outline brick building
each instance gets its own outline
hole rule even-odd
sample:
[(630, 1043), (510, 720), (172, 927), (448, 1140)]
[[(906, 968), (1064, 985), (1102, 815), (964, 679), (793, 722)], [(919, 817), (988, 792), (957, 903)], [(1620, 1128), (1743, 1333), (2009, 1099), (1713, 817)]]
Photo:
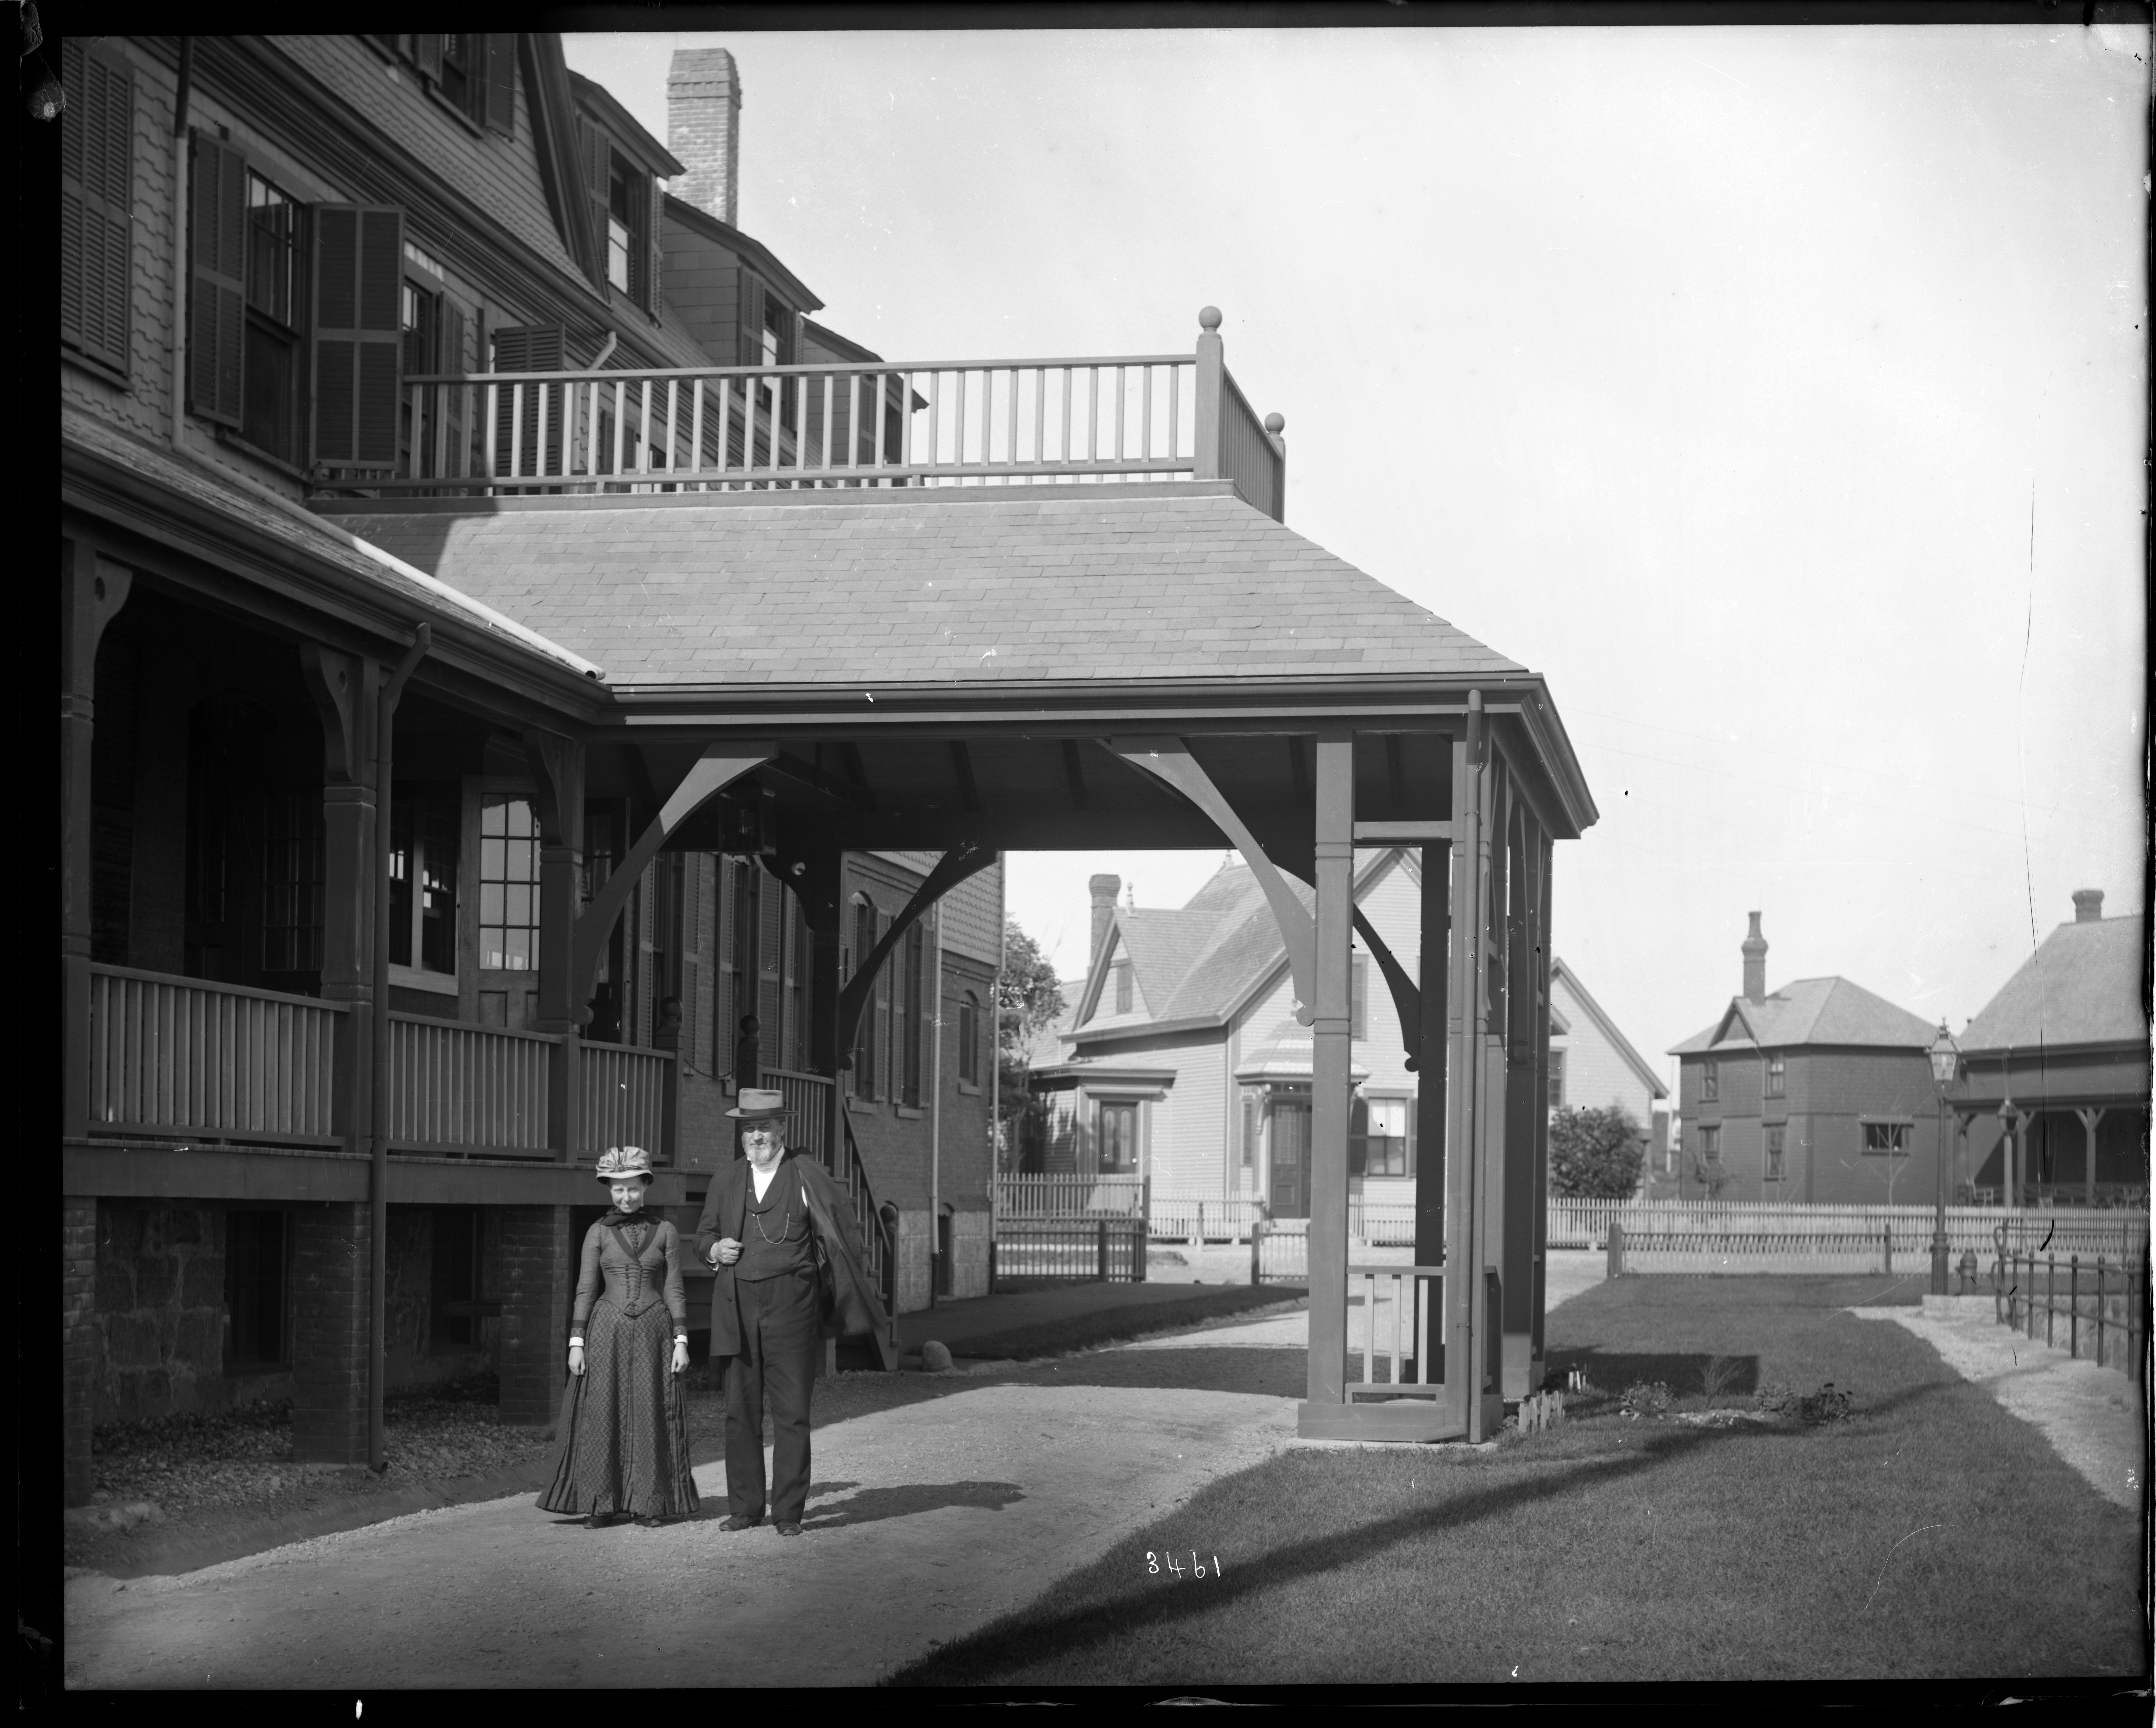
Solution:
[(1794, 980), (1770, 993), (1765, 988), (1766, 944), (1756, 912), (1743, 947), (1743, 989), (1714, 1024), (1671, 1049), (1680, 1060), (1680, 1191), (1685, 1197), (1812, 1203), (1925, 1202), (1933, 1196), (1940, 1139), (1938, 1101), (1927, 1055), (1934, 1031), (1918, 1017), (1837, 976)]

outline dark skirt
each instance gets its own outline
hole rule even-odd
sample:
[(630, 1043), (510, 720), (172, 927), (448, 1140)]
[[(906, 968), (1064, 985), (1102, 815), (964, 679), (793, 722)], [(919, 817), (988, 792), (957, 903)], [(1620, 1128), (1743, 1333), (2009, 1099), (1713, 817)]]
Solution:
[(536, 1504), (557, 1514), (679, 1517), (695, 1513), (699, 1503), (690, 1470), (685, 1392), (670, 1367), (674, 1335), (671, 1319), (663, 1304), (654, 1303), (633, 1319), (603, 1299), (595, 1305), (584, 1335), (585, 1373), (570, 1376), (560, 1420), (560, 1436), (552, 1478)]

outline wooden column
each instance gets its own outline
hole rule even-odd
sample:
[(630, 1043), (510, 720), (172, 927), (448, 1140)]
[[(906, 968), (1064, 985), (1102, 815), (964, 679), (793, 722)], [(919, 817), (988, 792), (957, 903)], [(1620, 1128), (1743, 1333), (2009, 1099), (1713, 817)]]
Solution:
[(1473, 1440), (1485, 1438), (1484, 1341), (1490, 1321), (1483, 1268), (1485, 1258), (1483, 1113), (1489, 1078), (1482, 1050), (1488, 954), (1486, 884), (1489, 869), (1487, 750), (1480, 692), (1471, 692), (1466, 731), (1454, 743), (1453, 785), (1454, 853), (1450, 902), (1450, 954), (1447, 1005), (1449, 1081), (1446, 1117), (1445, 1402), (1447, 1417)]
[(839, 1044), (840, 999), (845, 981), (842, 971), (842, 852), (836, 847), (819, 845), (782, 856), (783, 879), (801, 903), (808, 937), (809, 1060), (813, 1071), (833, 1079), (825, 1098), (824, 1143), (828, 1164), (834, 1174), (843, 1167), (844, 1088), (841, 1067), (848, 1054)]
[(1528, 1185), (1531, 1234), (1530, 1341), (1525, 1393), (1537, 1391), (1543, 1386), (1546, 1345), (1548, 1179), (1549, 1129), (1548, 1097), (1553, 840), (1537, 824), (1532, 824), (1530, 855), (1533, 892), (1529, 901), (1529, 940), (1532, 1009), (1529, 1032), (1533, 1049), (1530, 1078), (1532, 1149)]
[(1511, 1091), (1507, 1084), (1512, 949), (1508, 916), (1512, 882), (1507, 839), (1511, 804), (1508, 781), (1485, 720), (1479, 827), (1485, 867), (1481, 892), (1479, 996), (1474, 1014), (1477, 1054), (1476, 1127), (1472, 1144), (1478, 1194), (1475, 1223), (1477, 1237), (1472, 1268), (1477, 1273), (1476, 1373), (1479, 1389), (1469, 1437), (1478, 1442), (1493, 1436), (1501, 1422), (1507, 1339), (1507, 1229), (1513, 1173), (1507, 1155)]
[(79, 539), (62, 543), (62, 609), (60, 941), (63, 972), (62, 1139), (80, 1139), (86, 1135), (90, 1113), (90, 965), (91, 949), (91, 789), (95, 656), (103, 631), (126, 600), (132, 573), (100, 560), (91, 544)]
[(1307, 1245), (1310, 1296), (1306, 1396), (1311, 1405), (1338, 1407), (1345, 1401), (1347, 1341), (1348, 1149), (1352, 1089), (1350, 981), (1353, 875), (1353, 738), (1344, 731), (1319, 733), (1316, 750), (1314, 867), (1316, 893), (1315, 1000), (1309, 1008), (1313, 1052), (1309, 1160), (1310, 1203)]
[(300, 649), (301, 668), (323, 728), (325, 856), (321, 995), (347, 1005), (337, 1025), (332, 1117), (349, 1152), (366, 1151), (372, 1130), (372, 1091), (367, 1083), (372, 1059), (377, 795), (374, 741), (381, 662), (308, 643)]
[(2080, 1107), (2075, 1111), (2085, 1130), (2084, 1202), (2088, 1206), (2094, 1206), (2098, 1127), (2107, 1111), (2103, 1107)]
[(1209, 306), (1199, 311), (1201, 333), (1196, 343), (1193, 414), (1194, 435), (1194, 478), (1203, 480), (1222, 477), (1220, 426), (1224, 368), (1223, 342), (1218, 332), (1223, 317), (1218, 309)]
[(559, 1163), (572, 1162), (578, 1155), (581, 1113), (580, 1003), (574, 1000), (573, 942), (581, 901), (586, 751), (583, 741), (535, 728), (524, 734), (525, 750), (534, 784), (540, 830), (541, 920), (537, 960), (539, 990), (537, 1029), (558, 1041), (549, 1052), (547, 1144)]
[[(1452, 847), (1450, 841), (1432, 841), (1421, 848), (1419, 997), (1420, 1007), (1416, 1077), (1417, 1086), (1414, 1264), (1441, 1266), (1445, 1259), (1449, 1160), (1447, 1155), (1447, 1069)], [(1430, 1308), (1428, 1336), (1416, 1340), (1418, 1353), (1428, 1350), (1431, 1358), (1426, 1377), (1434, 1381), (1444, 1379), (1445, 1322), (1441, 1299)]]

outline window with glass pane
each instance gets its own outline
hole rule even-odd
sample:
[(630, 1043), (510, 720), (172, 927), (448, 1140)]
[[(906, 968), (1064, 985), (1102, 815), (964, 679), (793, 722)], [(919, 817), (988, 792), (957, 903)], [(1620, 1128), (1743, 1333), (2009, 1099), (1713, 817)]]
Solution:
[(910, 1107), (919, 1108), (922, 1088), (922, 992), (924, 963), (924, 930), (918, 921), (908, 927), (904, 940), (905, 959), (896, 1010), (904, 1016), (900, 1041), (901, 1053), (901, 1102)]
[(459, 801), (454, 794), (411, 794), (398, 787), (394, 795), (392, 815), (390, 947), (393, 963), (449, 975), (454, 974), (455, 885), (459, 850)]
[[(875, 1018), (872, 1005), (865, 1003), (855, 1035), (853, 1074), (855, 1088), (860, 1097), (872, 1099), (877, 1097)], [(875, 908), (863, 898), (855, 908), (853, 966), (857, 975), (875, 945), (877, 914)]]
[(320, 796), (309, 793), (273, 794), (264, 800), (264, 931), (263, 968), (270, 972), (318, 971), (321, 963), (324, 840)]
[(266, 453), (287, 461), (298, 461), (298, 395), (300, 377), (300, 310), (304, 302), (301, 264), (300, 207), (273, 183), (251, 172), (248, 177), (248, 219), (246, 258), (247, 322), (243, 370), (241, 435)]
[(1700, 1142), (1702, 1155), (1705, 1160), (1711, 1164), (1718, 1163), (1720, 1155), (1719, 1133), (1718, 1126), (1703, 1126), (1700, 1130)]
[(1134, 995), (1130, 964), (1127, 962), (1118, 962), (1113, 968), (1115, 1013), (1124, 1014), (1132, 1011)]
[(1099, 1173), (1137, 1173), (1138, 1165), (1138, 1105), (1136, 1102), (1103, 1103), (1099, 1106)]
[(1350, 996), (1350, 1040), (1362, 1040), (1367, 1036), (1368, 961), (1365, 956), (1355, 954), (1351, 959)]
[(1258, 1163), (1264, 1109), (1264, 1092), (1257, 1088), (1245, 1088), (1241, 1093), (1240, 1164), (1244, 1169), (1255, 1169)]
[(1553, 1049), (1548, 1052), (1548, 1108), (1553, 1111), (1563, 1108), (1565, 1052)]
[(1407, 1099), (1402, 1098), (1372, 1098), (1368, 1101), (1367, 1146), (1363, 1172), (1366, 1176), (1405, 1176), (1410, 1174), (1408, 1158)]
[(1766, 1177), (1771, 1180), (1780, 1180), (1784, 1175), (1785, 1127), (1774, 1125), (1766, 1129)]
[(1786, 1081), (1785, 1056), (1779, 1052), (1770, 1053), (1767, 1059), (1765, 1096), (1778, 1098), (1785, 1096)]
[(1869, 1156), (1905, 1156), (1908, 1150), (1908, 1124), (1905, 1122), (1867, 1121), (1861, 1123), (1864, 1155)]
[(1718, 1062), (1711, 1057), (1704, 1062), (1702, 1067), (1701, 1095), (1702, 1101), (1710, 1102), (1718, 1101)]
[(540, 924), (539, 836), (534, 805), (524, 798), (489, 797), (482, 805), (480, 832), (480, 964), (483, 969), (519, 971), (536, 969)]

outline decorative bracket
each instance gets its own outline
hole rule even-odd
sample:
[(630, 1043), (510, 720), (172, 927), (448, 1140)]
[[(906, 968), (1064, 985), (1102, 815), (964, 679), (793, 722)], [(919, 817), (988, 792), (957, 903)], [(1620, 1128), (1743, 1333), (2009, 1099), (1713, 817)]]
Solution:
[(371, 670), (357, 656), (331, 650), (316, 642), (302, 643), (299, 654), (304, 677), (316, 703), (324, 734), (326, 779), (331, 784), (363, 785), (372, 784), (372, 716), (367, 713)]
[(904, 933), (925, 913), (929, 907), (967, 879), (993, 863), (1000, 854), (968, 838), (944, 853), (884, 935), (862, 960), (839, 994), (837, 1036), (838, 1056), (841, 1067), (850, 1067), (855, 1033), (876, 975)]
[(572, 1010), (581, 1023), (588, 1016), (588, 1002), (601, 951), (638, 880), (670, 833), (723, 789), (770, 760), (776, 753), (775, 745), (714, 743), (693, 764), (651, 824), (608, 877), (575, 923), (572, 954)]
[(1103, 740), (1106, 748), (1127, 762), (1166, 782), (1208, 815), (1236, 845), (1263, 892), (1282, 937), (1288, 958), (1296, 1000), (1295, 1018), (1300, 1025), (1311, 1026), (1315, 1017), (1316, 929), (1313, 918), (1182, 739), (1173, 738), (1126, 738)]
[(1390, 990), (1400, 1026), (1406, 1056), (1405, 1067), (1409, 1072), (1419, 1070), (1421, 1006), (1419, 988), (1409, 977), (1358, 906), (1353, 909), (1353, 925), (1379, 966)]

